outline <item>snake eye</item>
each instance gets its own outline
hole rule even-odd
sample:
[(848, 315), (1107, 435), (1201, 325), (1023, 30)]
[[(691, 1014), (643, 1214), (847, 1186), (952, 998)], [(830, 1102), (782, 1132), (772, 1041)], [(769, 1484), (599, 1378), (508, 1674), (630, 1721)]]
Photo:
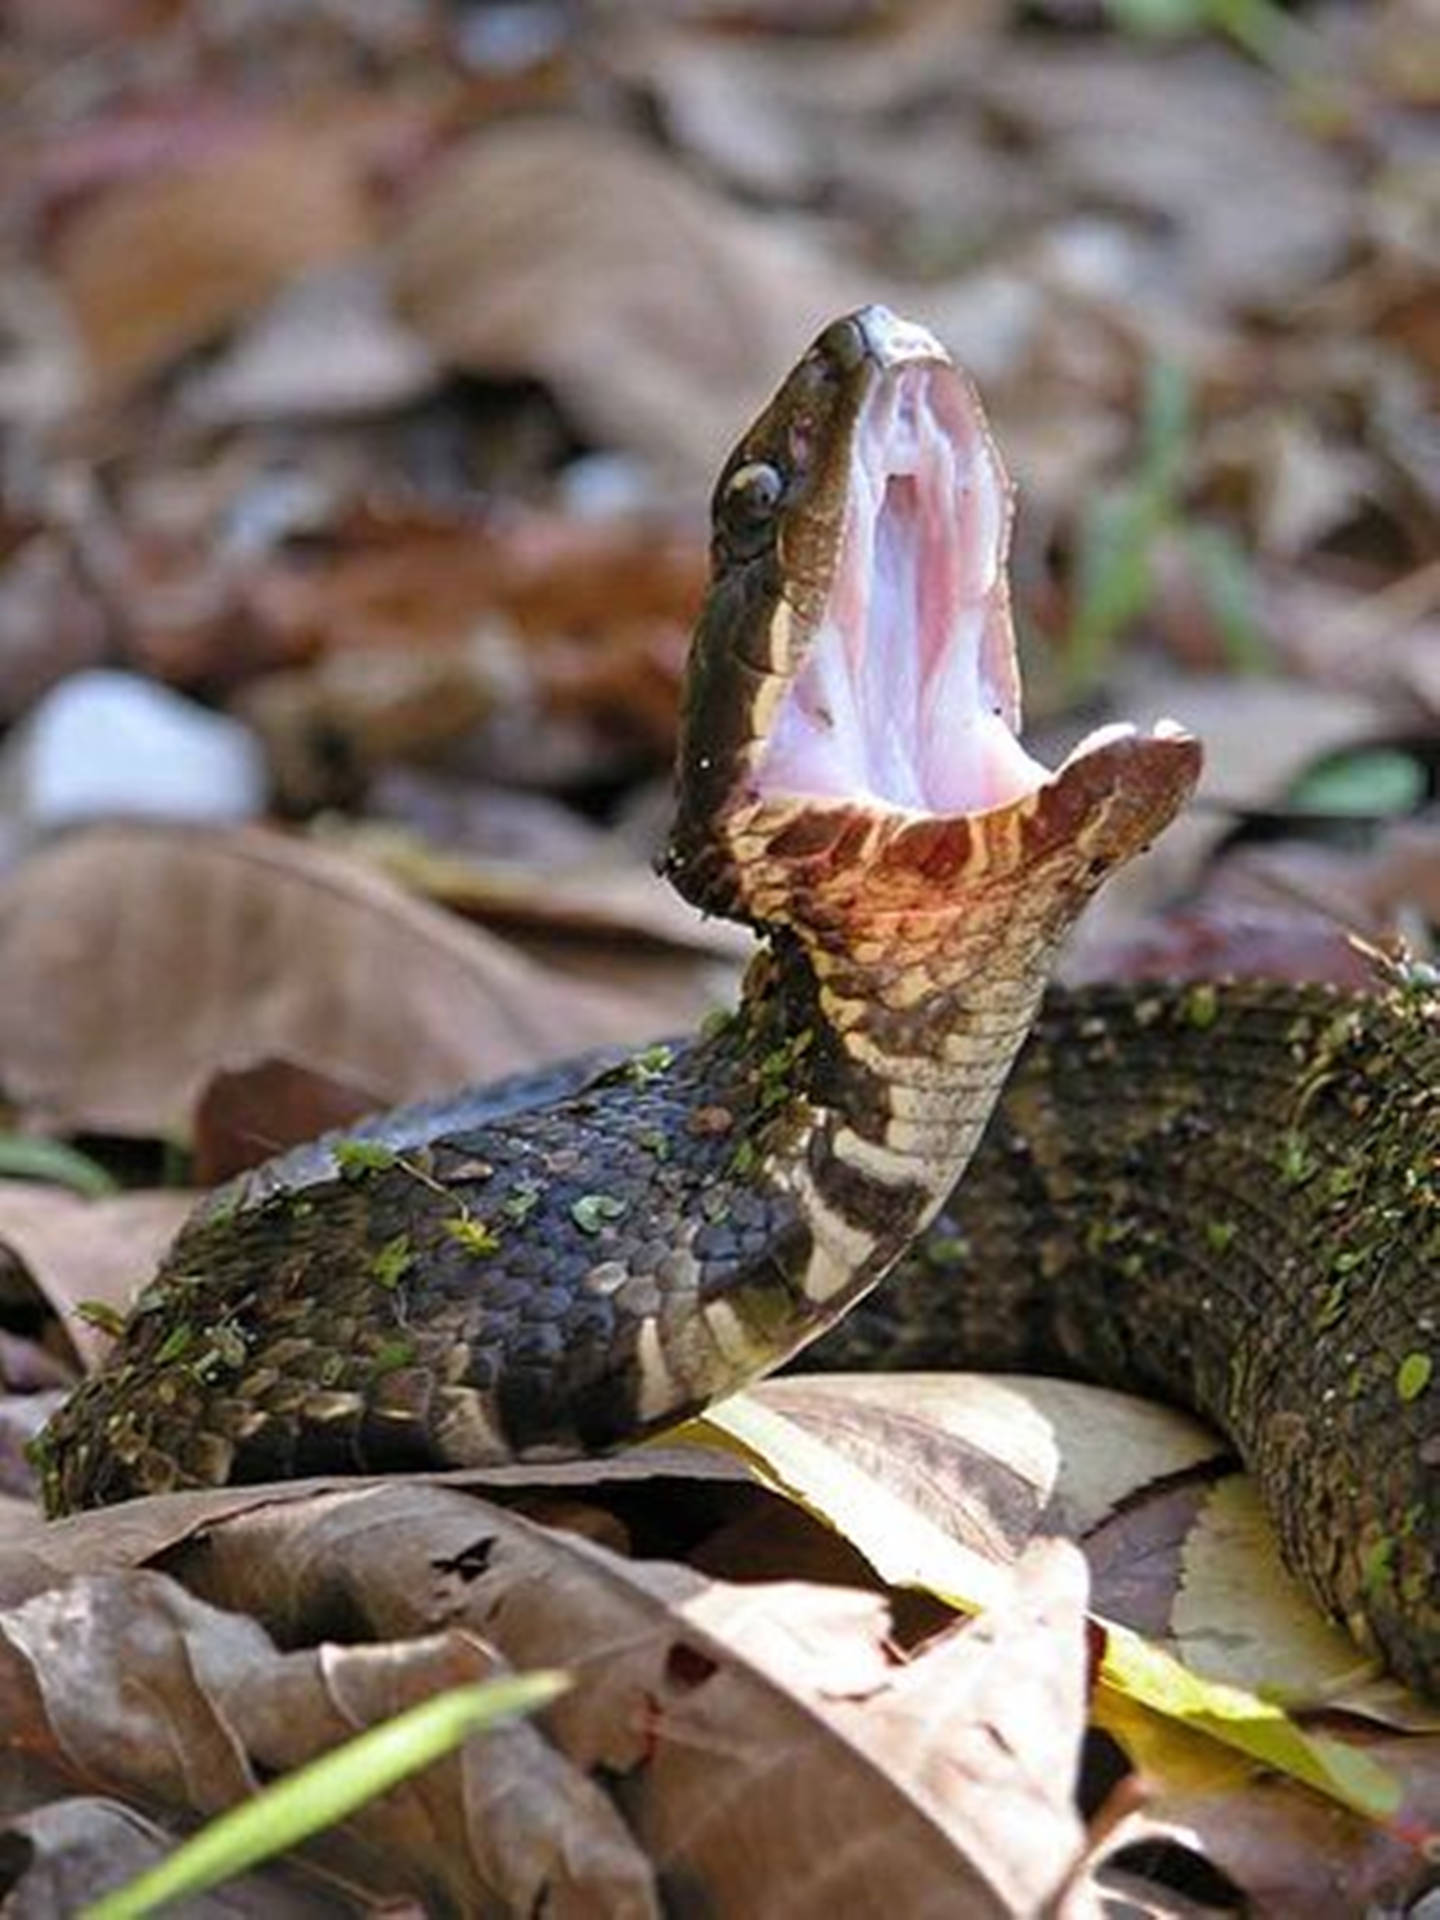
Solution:
[(739, 466), (723, 485), (716, 503), (717, 521), (729, 545), (742, 554), (758, 551), (768, 539), (773, 527), (776, 511), (784, 494), (784, 480), (780, 471), (768, 462), (752, 461)]

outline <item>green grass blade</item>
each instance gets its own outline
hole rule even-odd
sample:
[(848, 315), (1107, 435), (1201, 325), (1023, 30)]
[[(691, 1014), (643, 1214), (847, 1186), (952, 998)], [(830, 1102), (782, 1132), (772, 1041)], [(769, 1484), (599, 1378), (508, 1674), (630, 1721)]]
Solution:
[(106, 1170), (91, 1158), (62, 1142), (38, 1136), (0, 1133), (0, 1177), (44, 1182), (64, 1187), (86, 1198), (102, 1198), (118, 1192), (118, 1184)]
[(417, 1705), (285, 1776), (213, 1821), (155, 1867), (86, 1908), (80, 1920), (141, 1920), (172, 1901), (195, 1896), (298, 1844), (441, 1757), (473, 1735), (543, 1707), (571, 1684), (565, 1674), (542, 1671), (451, 1689)]

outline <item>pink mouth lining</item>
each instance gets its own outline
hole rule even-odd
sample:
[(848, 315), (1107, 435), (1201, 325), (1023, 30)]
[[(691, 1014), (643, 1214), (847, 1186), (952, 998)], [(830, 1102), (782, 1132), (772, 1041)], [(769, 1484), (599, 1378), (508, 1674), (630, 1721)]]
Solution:
[(1010, 804), (1044, 784), (1051, 775), (1018, 744), (1019, 696), (1004, 572), (1009, 520), (1009, 486), (969, 385), (943, 361), (902, 363), (879, 380), (866, 398), (855, 431), (846, 523), (830, 598), (808, 654), (776, 717), (756, 775), (765, 796), (866, 799), (896, 810), (945, 815), (978, 812)]

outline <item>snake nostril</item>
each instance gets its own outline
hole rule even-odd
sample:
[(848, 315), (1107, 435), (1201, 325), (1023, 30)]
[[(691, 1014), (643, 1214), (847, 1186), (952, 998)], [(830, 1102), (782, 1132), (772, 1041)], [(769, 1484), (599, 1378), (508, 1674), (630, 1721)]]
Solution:
[(665, 1676), (668, 1683), (680, 1692), (692, 1691), (714, 1676), (718, 1669), (717, 1663), (699, 1650), (682, 1642), (676, 1642), (669, 1650), (665, 1662)]

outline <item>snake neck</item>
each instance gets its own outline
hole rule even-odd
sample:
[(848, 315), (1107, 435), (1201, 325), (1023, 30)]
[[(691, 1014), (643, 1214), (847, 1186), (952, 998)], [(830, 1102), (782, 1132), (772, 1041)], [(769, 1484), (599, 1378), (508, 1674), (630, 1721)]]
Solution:
[(751, 966), (738, 1012), (697, 1048), (692, 1066), (698, 1098), (736, 1116), (732, 1175), (780, 1197), (798, 1232), (786, 1238), (793, 1323), (783, 1342), (792, 1351), (815, 1337), (879, 1279), (935, 1214), (970, 1158), (1035, 1011), (1051, 951), (1046, 932), (1030, 915), (1009, 914), (968, 923), (958, 914), (929, 964), (896, 967), (892, 939), (831, 936), (780, 928)]

